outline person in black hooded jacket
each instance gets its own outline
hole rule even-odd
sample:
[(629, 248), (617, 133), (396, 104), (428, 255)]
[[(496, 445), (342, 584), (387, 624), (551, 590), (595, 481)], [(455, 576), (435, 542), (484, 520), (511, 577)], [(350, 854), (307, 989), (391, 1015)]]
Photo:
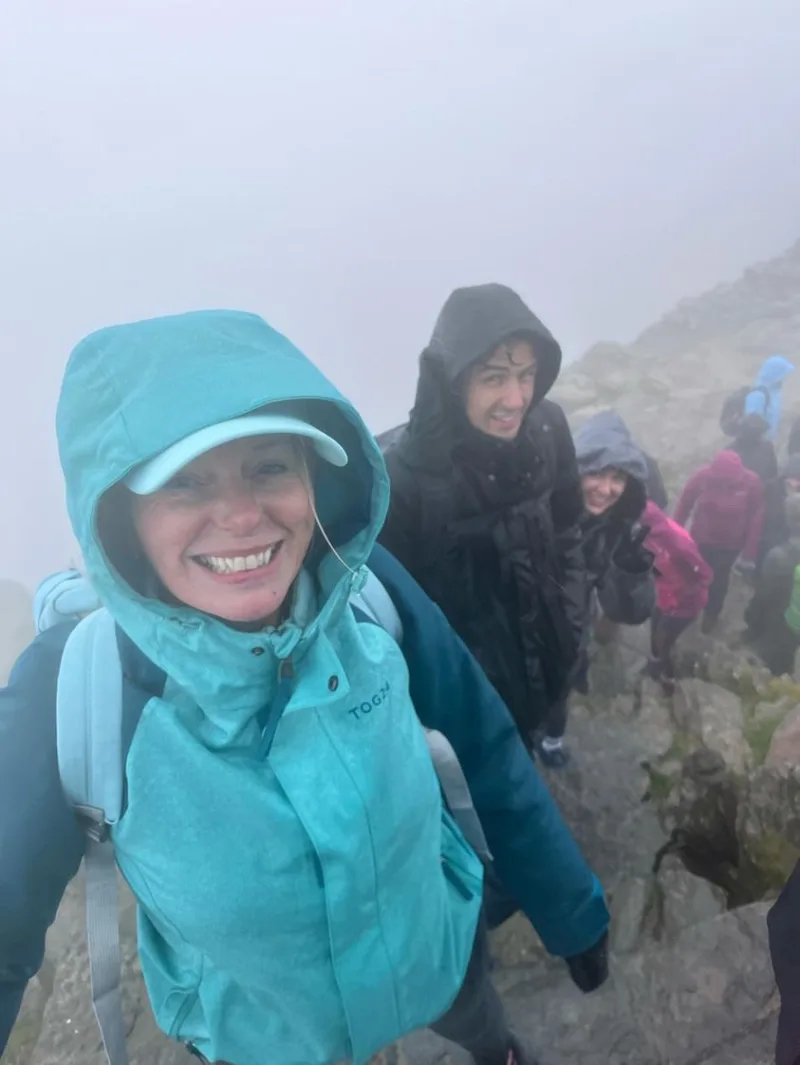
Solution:
[[(381, 539), (439, 606), (478, 661), (512, 712), (522, 736), (532, 750), (535, 731), (547, 728), (548, 715), (559, 708), (568, 691), (578, 658), (585, 611), (585, 585), (578, 524), (584, 507), (570, 430), (559, 406), (543, 400), (559, 373), (562, 352), (555, 339), (515, 292), (497, 283), (455, 290), (444, 304), (429, 344), (421, 356), (416, 399), (407, 426), (381, 436), (392, 484), (390, 511)], [(538, 406), (535, 422), (529, 415)]]

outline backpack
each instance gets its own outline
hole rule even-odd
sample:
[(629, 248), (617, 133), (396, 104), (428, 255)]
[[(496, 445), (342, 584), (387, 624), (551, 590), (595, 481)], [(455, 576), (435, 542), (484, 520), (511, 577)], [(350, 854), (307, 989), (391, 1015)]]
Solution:
[(33, 604), (34, 623), (37, 634), (59, 623), (77, 620), (99, 608), (101, 604), (89, 581), (77, 569), (68, 569), (50, 575), (41, 582), (36, 591)]
[[(129, 1065), (121, 997), (121, 959), (118, 917), (117, 875), (111, 830), (124, 812), (124, 777), (126, 753), (123, 736), (123, 674), (114, 619), (99, 603), (89, 581), (76, 571), (67, 571), (42, 582), (43, 600), (66, 582), (83, 615), (66, 640), (59, 670), (57, 689), (57, 742), (59, 771), (64, 791), (87, 837), (84, 854), (87, 938), (93, 1006), (109, 1065)], [(487, 865), (493, 860), (458, 757), (444, 734), (425, 729), (428, 746), (447, 808), (477, 855)], [(350, 604), (357, 617), (382, 628), (400, 645), (403, 640), (402, 621), (386, 588), (370, 570), (362, 589), (351, 596)], [(46, 611), (40, 602), (35, 615), (45, 627), (67, 620), (63, 611)]]
[(800, 636), (800, 563), (794, 566), (793, 577), (793, 582), (791, 596), (789, 605), (784, 615), (787, 624), (793, 633)]
[(765, 411), (769, 409), (770, 397), (769, 390), (762, 386), (753, 387), (743, 386), (728, 396), (724, 402), (720, 418), (720, 428), (727, 437), (734, 437), (738, 435), (745, 417), (745, 409), (747, 397), (754, 392), (760, 392), (765, 398)]

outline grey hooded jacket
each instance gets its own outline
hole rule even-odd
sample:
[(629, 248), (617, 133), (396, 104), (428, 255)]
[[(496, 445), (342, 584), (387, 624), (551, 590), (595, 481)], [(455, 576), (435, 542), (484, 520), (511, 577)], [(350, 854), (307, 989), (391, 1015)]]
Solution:
[(604, 514), (596, 517), (586, 514), (582, 522), (583, 542), (587, 584), (587, 604), (593, 591), (597, 591), (602, 610), (611, 621), (632, 625), (641, 624), (650, 617), (655, 605), (655, 584), (652, 569), (652, 555), (636, 541), (637, 525), (647, 502), (648, 463), (646, 455), (635, 442), (621, 417), (610, 409), (595, 415), (573, 434), (579, 471), (582, 475), (610, 468), (620, 469), (628, 475), (628, 483), (620, 499)]

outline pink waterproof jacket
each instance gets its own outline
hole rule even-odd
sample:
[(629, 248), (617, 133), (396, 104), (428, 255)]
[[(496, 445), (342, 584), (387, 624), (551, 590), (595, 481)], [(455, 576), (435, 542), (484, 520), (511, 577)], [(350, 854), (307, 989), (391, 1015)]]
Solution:
[(658, 609), (665, 614), (677, 617), (696, 617), (705, 608), (708, 598), (708, 590), (713, 575), (711, 569), (699, 553), (696, 543), (687, 530), (670, 518), (653, 502), (649, 500), (641, 520), (651, 529), (644, 545), (656, 555), (654, 564)]
[(719, 453), (711, 463), (698, 471), (688, 482), (677, 505), (674, 517), (679, 524), (685, 525), (692, 513), (691, 533), (698, 545), (706, 545), (739, 551), (745, 560), (754, 561), (757, 555), (764, 517), (764, 489), (761, 480), (756, 474), (745, 468), (738, 454), (726, 450)]

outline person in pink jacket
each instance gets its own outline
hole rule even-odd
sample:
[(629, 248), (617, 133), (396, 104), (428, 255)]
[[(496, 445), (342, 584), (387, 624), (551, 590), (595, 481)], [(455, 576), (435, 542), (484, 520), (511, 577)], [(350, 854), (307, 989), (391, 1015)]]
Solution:
[(765, 498), (763, 483), (757, 474), (745, 468), (739, 454), (724, 449), (712, 461), (694, 474), (688, 482), (677, 504), (674, 516), (678, 523), (685, 526), (691, 516), (691, 531), (701, 554), (714, 573), (703, 623), (703, 632), (711, 632), (719, 619), (728, 591), (732, 568), (740, 555), (745, 568), (754, 569), (764, 520)]
[(670, 694), (674, 688), (675, 675), (672, 651), (678, 638), (707, 605), (709, 588), (713, 574), (689, 532), (669, 517), (653, 502), (649, 500), (641, 521), (650, 529), (644, 545), (655, 555), (654, 568), (657, 604), (651, 619), (651, 656), (647, 669), (650, 676), (660, 681), (665, 691)]

